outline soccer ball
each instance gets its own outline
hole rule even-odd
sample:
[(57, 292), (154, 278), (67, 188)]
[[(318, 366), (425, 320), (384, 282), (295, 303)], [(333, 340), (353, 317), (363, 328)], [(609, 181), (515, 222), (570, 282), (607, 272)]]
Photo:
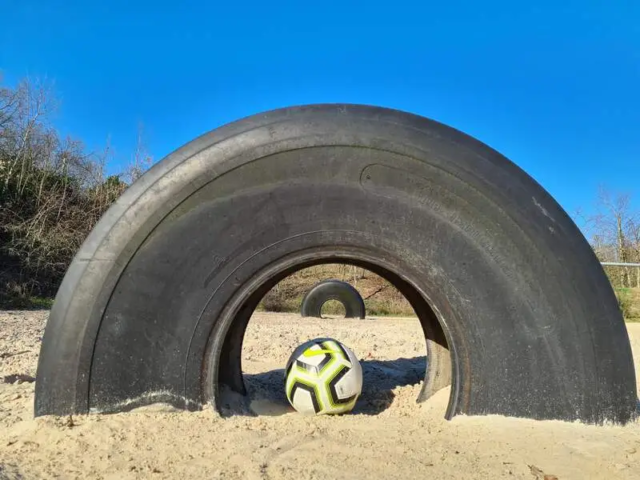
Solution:
[(351, 411), (355, 405), (362, 389), (362, 368), (355, 354), (344, 345), (334, 339), (326, 338), (319, 338), (306, 342), (295, 349), (287, 363), (285, 371), (285, 387), (287, 399), (296, 411), (305, 414), (339, 414)]

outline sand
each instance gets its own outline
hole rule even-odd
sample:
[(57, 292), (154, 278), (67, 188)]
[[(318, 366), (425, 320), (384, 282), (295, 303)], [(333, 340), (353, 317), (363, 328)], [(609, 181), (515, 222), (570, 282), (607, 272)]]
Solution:
[[(419, 325), (416, 319), (318, 320), (302, 319), (294, 315), (255, 314), (247, 334), (242, 360), (251, 397), (250, 408), (261, 415), (223, 418), (210, 410), (188, 414), (160, 404), (124, 414), (77, 416), (70, 418), (32, 418), (35, 370), (47, 312), (0, 312), (0, 479), (37, 478), (128, 479), (329, 479), (425, 479), (495, 479), (499, 478), (546, 479), (640, 479), (640, 422), (624, 427), (599, 427), (563, 422), (542, 422), (493, 416), (443, 418), (449, 392), (445, 389), (424, 404), (415, 404), (425, 366), (425, 349)], [(363, 361), (365, 388), (354, 413), (338, 417), (305, 417), (290, 410), (282, 394), (282, 368), (295, 345), (316, 336), (333, 336), (348, 345)], [(636, 359), (636, 369), (640, 372), (640, 324), (628, 324)], [(21, 375), (10, 379), (16, 383), (2, 383), (3, 376)]]

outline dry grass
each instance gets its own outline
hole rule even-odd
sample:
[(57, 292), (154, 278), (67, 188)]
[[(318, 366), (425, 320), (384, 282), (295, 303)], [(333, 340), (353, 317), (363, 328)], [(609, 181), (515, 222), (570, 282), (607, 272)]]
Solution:
[[(328, 279), (338, 279), (349, 283), (357, 289), (365, 301), (366, 310), (368, 315), (384, 316), (392, 315), (397, 316), (415, 316), (413, 309), (401, 293), (386, 280), (370, 271), (348, 265), (336, 264), (329, 264), (306, 268), (286, 278), (270, 291), (261, 302), (259, 309), (263, 311), (298, 313), (304, 296), (312, 286), (321, 281)], [(323, 309), (323, 314), (338, 315), (344, 312), (343, 307), (337, 302), (327, 302)]]
[(88, 234), (107, 209), (142, 172), (152, 161), (144, 149), (139, 131), (138, 144), (127, 169), (122, 174), (107, 176), (107, 163), (114, 159), (113, 149), (109, 145), (101, 152), (89, 152), (79, 140), (61, 137), (54, 127), (50, 117), (56, 111), (57, 103), (48, 85), (35, 82), (22, 81), (14, 88), (2, 86), (0, 77), (0, 308), (27, 308), (47, 306), (47, 299), (54, 296), (73, 257)]
[(627, 322), (640, 322), (640, 288), (617, 288), (615, 291), (622, 312)]

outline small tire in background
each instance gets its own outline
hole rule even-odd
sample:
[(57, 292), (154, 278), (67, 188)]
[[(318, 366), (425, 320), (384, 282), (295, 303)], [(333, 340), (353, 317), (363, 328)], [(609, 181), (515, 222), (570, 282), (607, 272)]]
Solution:
[(345, 318), (365, 318), (365, 306), (363, 298), (355, 288), (348, 283), (338, 280), (332, 279), (320, 282), (310, 289), (303, 299), (301, 307), (301, 315), (304, 317), (314, 317), (321, 318), (321, 311), (324, 304), (331, 300), (339, 301), (345, 308)]

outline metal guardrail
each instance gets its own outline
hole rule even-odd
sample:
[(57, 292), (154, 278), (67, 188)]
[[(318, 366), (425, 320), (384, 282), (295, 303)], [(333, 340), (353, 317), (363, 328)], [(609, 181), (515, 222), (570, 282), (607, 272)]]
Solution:
[(612, 262), (602, 262), (600, 263), (604, 266), (611, 266), (636, 267), (640, 267), (640, 263), (632, 263)]

